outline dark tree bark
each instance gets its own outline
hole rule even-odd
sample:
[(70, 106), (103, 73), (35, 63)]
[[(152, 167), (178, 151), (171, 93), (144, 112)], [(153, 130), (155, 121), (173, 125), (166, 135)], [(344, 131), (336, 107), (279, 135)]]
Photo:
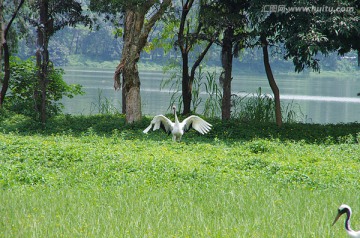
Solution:
[(189, 114), (191, 110), (192, 90), (192, 83), (190, 82), (189, 69), (189, 50), (190, 52), (192, 46), (188, 44), (188, 39), (185, 38), (185, 25), (188, 13), (189, 13), (191, 7), (192, 7), (194, 0), (187, 0), (183, 6), (182, 5), (182, 10), (178, 35), (178, 44), (181, 52), (182, 60), (182, 86), (183, 108), (183, 113), (184, 115)]
[(178, 44), (181, 52), (182, 58), (182, 90), (183, 106), (183, 110), (182, 114), (185, 115), (189, 114), (191, 112), (192, 92), (192, 88), (195, 76), (195, 72), (197, 68), (200, 64), (203, 59), (210, 48), (214, 41), (213, 39), (208, 40), (208, 44), (207, 45), (197, 58), (191, 68), (190, 73), (189, 72), (189, 53), (195, 43), (195, 40), (198, 36), (202, 28), (202, 24), (200, 22), (196, 30), (192, 35), (192, 39), (188, 39), (189, 33), (189, 28), (187, 33), (185, 35), (185, 22), (186, 24), (188, 14), (193, 4), (194, 0), (187, 0), (182, 7), (182, 12), (180, 21), (180, 25), (178, 35), (178, 40), (177, 44)]
[(40, 91), (36, 91), (34, 96), (36, 104), (36, 109), (40, 116), (40, 121), (45, 124), (46, 120), (46, 95), (48, 80), (48, 74), (49, 56), (48, 47), (49, 33), (52, 32), (53, 25), (53, 21), (49, 20), (49, 6), (47, 0), (40, 0), (39, 5), (39, 14), (40, 16), (39, 25), (37, 28), (37, 44), (36, 59), (36, 63), (38, 70), (37, 75), (38, 73), (38, 83)]
[[(4, 38), (3, 29), (4, 22), (3, 21), (3, 13), (4, 11), (3, 0), (0, 0), (0, 65), (2, 65), (2, 63), (3, 47)], [(0, 84), (2, 82), (1, 78), (0, 80)]]
[(141, 31), (144, 20), (145, 15), (144, 15), (137, 11), (127, 10), (125, 15), (124, 32), (124, 44), (122, 54), (122, 61), (118, 68), (121, 68), (123, 76), (123, 87), (122, 85), (123, 93), (123, 109), (125, 109), (126, 115), (126, 120), (130, 123), (141, 119), (141, 108), (140, 85), (140, 81), (137, 63), (139, 60), (142, 49), (139, 44), (139, 40), (141, 36)]
[[(3, 52), (4, 60), (4, 77), (2, 81), (2, 85), (0, 93), (0, 107), (2, 107), (3, 103), (4, 103), (6, 94), (9, 86), (10, 76), (10, 52), (9, 47), (7, 43), (7, 36), (13, 22), (17, 15), (25, 0), (21, 0), (18, 6), (12, 16), (9, 22), (5, 27), (3, 30), (4, 25), (3, 18), (2, 19), (3, 9), (3, 1), (0, 1), (0, 11), (1, 18), (0, 16), (1, 38), (1, 43), (0, 58), (0, 60)], [(0, 61), (0, 66), (1, 64), (1, 59)]]
[(188, 52), (182, 52), (182, 87), (183, 107), (183, 115), (189, 114), (191, 111), (192, 91), (192, 83), (190, 80), (189, 72), (188, 57)]
[(8, 43), (4, 43), (2, 49), (3, 47), (4, 63), (4, 77), (2, 82), (2, 86), (0, 94), (0, 107), (2, 107), (4, 103), (7, 90), (8, 90), (10, 77), (10, 57), (9, 48), (7, 44)]
[(271, 88), (274, 95), (275, 105), (275, 109), (276, 123), (280, 128), (282, 125), (282, 116), (281, 112), (280, 95), (279, 89), (274, 78), (269, 61), (268, 48), (268, 43), (265, 36), (263, 34), (260, 38), (262, 46), (263, 53), (263, 57), (264, 65), (269, 84)]
[[(141, 110), (140, 79), (137, 64), (139, 60), (141, 52), (146, 45), (148, 36), (152, 28), (156, 22), (164, 13), (167, 8), (171, 4), (171, 0), (164, 0), (157, 11), (152, 16), (149, 20), (145, 22), (145, 16), (149, 10), (157, 1), (151, 0), (153, 1), (148, 1), (144, 4), (137, 7), (127, 8), (125, 12), (124, 29), (124, 42), (121, 61), (117, 67), (114, 76), (114, 86), (115, 90), (122, 88), (123, 110), (125, 109), (127, 123), (132, 123), (140, 120), (142, 115)], [(123, 78), (121, 87), (120, 78), (121, 73)]]
[(226, 120), (230, 119), (231, 115), (231, 89), (232, 73), (233, 47), (233, 41), (234, 31), (232, 27), (228, 27), (225, 31), (223, 40), (221, 56), (222, 58), (222, 65), (224, 74), (223, 83), (223, 87), (222, 110), (222, 120)]

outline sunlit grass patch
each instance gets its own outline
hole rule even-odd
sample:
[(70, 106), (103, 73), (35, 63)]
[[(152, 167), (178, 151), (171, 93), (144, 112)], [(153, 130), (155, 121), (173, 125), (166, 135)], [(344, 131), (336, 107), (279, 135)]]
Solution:
[[(108, 188), (95, 187), (89, 188), (65, 187), (61, 188), (41, 187), (20, 187), (2, 192), (0, 196), (2, 200), (1, 210), (2, 214), (0, 222), (3, 236), (8, 237), (74, 237), (342, 237), (344, 233), (342, 225), (331, 227), (330, 225), (335, 215), (338, 204), (346, 201), (356, 209), (356, 199), (352, 195), (353, 190), (315, 191), (303, 189), (279, 188), (274, 184), (253, 180), (245, 184), (231, 183), (208, 184), (208, 186), (184, 184), (171, 185), (160, 187), (144, 186), (138, 183)], [(360, 223), (354, 221), (354, 226)], [(354, 219), (360, 216), (355, 214)]]
[(136, 124), (125, 125), (123, 115), (96, 115), (87, 117), (60, 116), (52, 120), (45, 129), (35, 126), (28, 128), (22, 126), (30, 123), (24, 118), (19, 125), (11, 118), (1, 125), (0, 145), (0, 237), (307, 237), (342, 237), (345, 233), (342, 225), (330, 226), (340, 203), (347, 203), (353, 208), (354, 214), (352, 225), (359, 228), (360, 209), (355, 192), (359, 189), (360, 152), (357, 137), (360, 130), (358, 124), (340, 125), (325, 125), (285, 124), (282, 129), (270, 124), (247, 124), (236, 121), (222, 122), (212, 119), (213, 129), (208, 135), (202, 136), (193, 131), (186, 134), (180, 143), (175, 143), (166, 134), (158, 131), (145, 135), (141, 132), (148, 124), (148, 117)]

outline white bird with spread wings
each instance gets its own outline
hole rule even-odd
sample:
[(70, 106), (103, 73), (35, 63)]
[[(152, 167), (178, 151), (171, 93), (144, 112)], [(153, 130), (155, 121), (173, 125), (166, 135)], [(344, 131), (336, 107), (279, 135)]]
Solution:
[(143, 133), (147, 133), (153, 126), (153, 130), (156, 130), (160, 128), (164, 129), (168, 134), (172, 133), (173, 137), (173, 141), (180, 141), (181, 139), (183, 134), (191, 128), (195, 129), (197, 131), (202, 134), (207, 134), (210, 130), (212, 125), (207, 122), (201, 118), (195, 115), (190, 116), (185, 119), (181, 122), (178, 120), (176, 112), (176, 108), (174, 105), (173, 108), (175, 118), (175, 122), (173, 122), (169, 119), (166, 117), (162, 115), (158, 115), (153, 118), (150, 124), (143, 132)]

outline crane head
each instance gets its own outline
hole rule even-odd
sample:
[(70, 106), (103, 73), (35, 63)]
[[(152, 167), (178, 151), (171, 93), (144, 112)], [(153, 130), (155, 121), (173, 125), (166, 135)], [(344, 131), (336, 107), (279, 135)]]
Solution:
[(347, 205), (346, 204), (342, 204), (338, 209), (338, 212), (332, 224), (333, 226), (341, 216), (342, 215), (345, 213), (349, 214), (347, 215), (350, 216), (351, 212), (351, 208)]

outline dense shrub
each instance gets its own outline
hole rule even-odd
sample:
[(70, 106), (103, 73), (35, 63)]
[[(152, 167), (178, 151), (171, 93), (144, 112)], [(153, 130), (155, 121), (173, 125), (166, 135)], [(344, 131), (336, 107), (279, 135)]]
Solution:
[[(10, 85), (9, 87), (10, 91), (7, 96), (7, 101), (5, 106), (11, 111), (31, 117), (35, 119), (38, 118), (38, 111), (36, 107), (40, 103), (36, 103), (35, 95), (40, 93), (40, 89), (37, 76), (37, 70), (33, 57), (26, 60), (22, 60), (19, 58), (13, 57), (11, 60), (11, 72)], [(46, 99), (46, 105), (47, 117), (51, 117), (60, 113), (63, 107), (62, 103), (60, 101), (64, 96), (72, 98), (75, 95), (83, 93), (80, 85), (68, 85), (63, 79), (64, 70), (55, 68), (51, 63), (48, 68), (48, 79)]]

